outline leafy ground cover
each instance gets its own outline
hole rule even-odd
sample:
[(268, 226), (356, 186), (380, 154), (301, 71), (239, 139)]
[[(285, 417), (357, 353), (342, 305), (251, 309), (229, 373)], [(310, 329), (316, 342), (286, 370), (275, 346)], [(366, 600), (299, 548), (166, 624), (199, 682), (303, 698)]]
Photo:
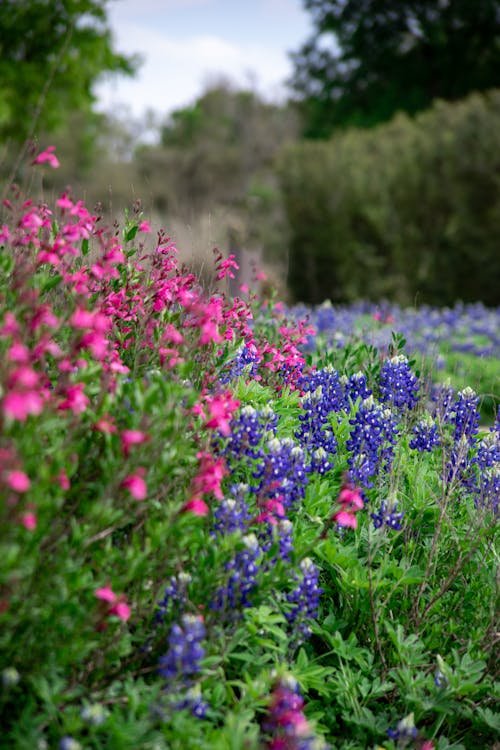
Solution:
[[(479, 395), (469, 386), (436, 385), (416, 369), (399, 333), (368, 343), (356, 333), (340, 346), (324, 345), (325, 330), (315, 312), (300, 321), (273, 300), (260, 300), (243, 288), (241, 298), (229, 298), (224, 289), (235, 260), (217, 255), (210, 289), (178, 263), (172, 241), (160, 232), (153, 252), (145, 252), (143, 239), (151, 229), (141, 215), (128, 216), (122, 231), (106, 227), (66, 193), (51, 206), (35, 205), (12, 190), (1, 229), (0, 356), (0, 616), (2, 747), (71, 750), (203, 748), (302, 750), (325, 748), (492, 748), (498, 732), (498, 502), (500, 494), (500, 421), (479, 433)], [(53, 149), (36, 156), (33, 163), (58, 166)], [(372, 328), (385, 334), (387, 321)]]

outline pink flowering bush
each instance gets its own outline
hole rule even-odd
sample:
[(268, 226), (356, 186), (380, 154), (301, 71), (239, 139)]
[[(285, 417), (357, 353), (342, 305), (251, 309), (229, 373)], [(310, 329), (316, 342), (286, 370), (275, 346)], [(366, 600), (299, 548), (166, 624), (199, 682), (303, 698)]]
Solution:
[[(296, 320), (278, 301), (261, 299), (244, 286), (241, 297), (228, 297), (224, 286), (237, 270), (235, 259), (216, 252), (212, 283), (204, 285), (177, 261), (175, 245), (162, 231), (147, 253), (143, 239), (152, 229), (140, 214), (127, 215), (120, 233), (66, 192), (51, 205), (36, 203), (11, 190), (0, 220), (0, 707), (5, 747), (70, 749), (277, 748), (427, 747), (456, 748), (470, 723), (483, 748), (493, 736), (497, 719), (492, 709), (494, 662), (486, 653), (495, 631), (492, 613), (482, 614), (478, 601), (494, 587), (491, 553), (498, 502), (498, 425), (484, 444), (477, 441), (474, 392), (458, 394), (452, 417), (445, 409), (431, 417), (417, 397), (419, 386), (404, 355), (387, 360), (382, 389), (376, 363), (369, 361), (362, 373), (348, 370), (357, 352), (339, 353), (338, 370), (308, 353), (316, 330), (305, 316)], [(461, 575), (472, 580), (461, 598), (456, 629), (441, 639), (438, 623), (457, 609), (455, 598)], [(54, 147), (49, 147), (33, 160), (34, 169), (58, 168)], [(472, 647), (464, 647), (459, 624), (470, 626)], [(408, 451), (424, 451), (419, 462)]]

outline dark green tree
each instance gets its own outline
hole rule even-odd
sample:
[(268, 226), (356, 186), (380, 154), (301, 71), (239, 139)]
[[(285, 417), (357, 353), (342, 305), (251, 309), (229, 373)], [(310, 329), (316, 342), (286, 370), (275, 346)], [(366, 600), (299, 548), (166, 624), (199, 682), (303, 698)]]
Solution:
[(428, 107), (434, 99), (457, 100), (474, 90), (481, 91), (500, 85), (500, 0), (304, 0), (305, 9), (312, 15), (313, 34), (297, 53), (292, 53), (294, 73), (290, 84), (303, 116), (304, 134), (309, 137), (328, 137), (336, 127), (349, 125), (370, 126), (388, 119), (398, 110), (412, 114)]
[(138, 58), (115, 53), (107, 18), (107, 0), (0, 0), (0, 140), (20, 144), (28, 137), (42, 133), (49, 133), (68, 120), (69, 116), (76, 111), (92, 116), (94, 100), (93, 87), (98, 78), (104, 73), (119, 73), (132, 74), (137, 67)]

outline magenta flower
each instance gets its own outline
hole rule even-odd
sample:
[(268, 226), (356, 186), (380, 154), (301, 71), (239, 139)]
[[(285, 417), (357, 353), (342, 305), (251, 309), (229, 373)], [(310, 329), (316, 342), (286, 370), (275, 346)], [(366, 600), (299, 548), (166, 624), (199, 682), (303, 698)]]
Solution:
[(21, 523), (27, 530), (32, 531), (36, 529), (37, 523), (37, 516), (33, 513), (26, 513), (21, 516)]
[(109, 609), (109, 614), (111, 615), (113, 614), (119, 617), (122, 621), (126, 621), (130, 618), (131, 612), (131, 608), (123, 601), (117, 603)]
[(30, 480), (24, 471), (15, 470), (8, 473), (6, 479), (7, 485), (13, 490), (19, 493), (23, 493), (27, 492), (30, 488), (31, 484)]
[(149, 439), (147, 434), (141, 431), (137, 430), (124, 430), (120, 436), (123, 451), (126, 457), (128, 456), (130, 451), (130, 447), (134, 445), (139, 445), (146, 442)]
[(60, 165), (59, 161), (55, 155), (55, 146), (48, 146), (45, 150), (38, 154), (36, 158), (33, 160), (32, 165), (44, 163), (48, 163), (52, 168), (58, 168)]
[(94, 592), (96, 597), (102, 601), (113, 604), (117, 601), (117, 596), (109, 586), (106, 586), (98, 589)]
[(43, 406), (43, 400), (41, 396), (38, 392), (32, 390), (22, 391), (14, 390), (6, 395), (3, 401), (3, 410), (6, 416), (23, 422), (27, 420), (28, 415), (38, 415), (42, 412)]
[(182, 512), (188, 512), (200, 517), (208, 515), (209, 511), (209, 507), (201, 497), (195, 496), (188, 501), (182, 508)]
[(333, 514), (332, 518), (338, 525), (355, 529), (357, 528), (357, 519), (354, 515), (365, 506), (361, 494), (360, 488), (354, 488), (347, 486), (343, 486), (339, 494), (338, 499), (341, 505), (340, 509)]
[(137, 469), (135, 474), (130, 475), (122, 481), (122, 486), (128, 490), (133, 498), (138, 501), (141, 501), (145, 499), (147, 495), (147, 486), (143, 476), (145, 473), (145, 469), (141, 467), (142, 468)]

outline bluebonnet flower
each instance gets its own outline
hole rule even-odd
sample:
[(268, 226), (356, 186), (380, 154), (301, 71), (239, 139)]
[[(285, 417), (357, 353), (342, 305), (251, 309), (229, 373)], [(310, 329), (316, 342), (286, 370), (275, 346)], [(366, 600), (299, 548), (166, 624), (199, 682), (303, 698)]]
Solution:
[(367, 385), (366, 375), (363, 372), (359, 371), (349, 377), (343, 376), (339, 379), (344, 390), (344, 409), (349, 412), (352, 404), (355, 404), (358, 399), (364, 400), (365, 399), (372, 395), (372, 390)]
[(348, 421), (353, 427), (346, 445), (347, 449), (350, 453), (348, 461), (350, 467), (349, 476), (353, 484), (360, 485), (365, 489), (373, 486), (373, 478), (383, 469), (388, 472), (392, 464), (396, 439), (398, 432), (395, 418), (390, 409), (383, 409), (371, 396), (361, 402), (354, 418)]
[(255, 479), (259, 480), (258, 484), (254, 489), (259, 503), (262, 507), (266, 506), (266, 499), (276, 499), (286, 508), (293, 507), (305, 496), (305, 489), (308, 479), (304, 451), (290, 438), (279, 439), (275, 437), (266, 442), (264, 446), (265, 451), (263, 459), (253, 475)]
[(168, 641), (169, 648), (166, 654), (160, 658), (158, 671), (161, 676), (168, 680), (180, 680), (185, 684), (189, 684), (193, 676), (199, 673), (201, 668), (200, 663), (205, 654), (205, 649), (201, 645), (206, 635), (206, 630), (201, 616), (185, 614), (181, 617), (181, 624), (175, 623), (171, 629)]
[(402, 527), (402, 520), (404, 515), (403, 511), (398, 511), (398, 502), (396, 501), (388, 504), (387, 500), (382, 500), (379, 511), (370, 514), (373, 520), (375, 528), (379, 528), (385, 525), (395, 530), (400, 530)]
[(245, 498), (249, 491), (249, 485), (242, 483), (231, 486), (230, 491), (231, 497), (224, 498), (214, 510), (214, 521), (213, 530), (214, 534), (222, 535), (232, 533), (239, 531), (243, 532), (247, 526), (251, 518), (250, 510), (247, 502)]
[(208, 703), (204, 699), (200, 689), (197, 686), (186, 691), (181, 700), (180, 700), (174, 704), (175, 710), (188, 709), (194, 717), (201, 719), (205, 719), (209, 707)]
[(430, 413), (432, 417), (442, 424), (446, 424), (451, 422), (453, 418), (453, 408), (456, 396), (455, 391), (449, 383), (433, 384), (431, 391), (431, 398)]
[(386, 360), (382, 368), (379, 381), (380, 395), (380, 401), (384, 403), (389, 403), (400, 409), (412, 409), (417, 404), (419, 387), (417, 379), (410, 367), (407, 357), (404, 355), (398, 355), (388, 360)]
[(242, 539), (244, 549), (236, 554), (230, 562), (224, 567), (229, 574), (226, 584), (218, 588), (210, 604), (210, 608), (219, 611), (224, 612), (231, 617), (237, 617), (241, 609), (251, 606), (250, 595), (257, 586), (257, 577), (259, 570), (259, 559), (261, 555), (261, 549), (257, 538), (254, 533), (246, 535)]
[(277, 543), (278, 549), (276, 556), (266, 559), (265, 568), (268, 569), (273, 568), (279, 560), (289, 562), (293, 548), (293, 525), (288, 519), (283, 517), (273, 523), (266, 523), (261, 529), (259, 533), (259, 541), (260, 547), (263, 553), (267, 553), (273, 545)]
[(410, 448), (422, 452), (431, 452), (436, 447), (440, 445), (440, 440), (436, 424), (430, 415), (425, 415), (413, 428), (412, 432), (413, 436), (409, 444)]
[(389, 738), (397, 740), (407, 740), (416, 739), (418, 736), (418, 731), (414, 722), (414, 716), (413, 713), (398, 721), (396, 729), (389, 729), (387, 732)]
[(332, 468), (332, 464), (329, 460), (327, 451), (322, 447), (320, 447), (312, 453), (310, 467), (310, 471), (318, 474), (322, 476), (326, 473)]
[(222, 384), (227, 384), (233, 379), (244, 375), (249, 378), (254, 377), (257, 373), (257, 367), (259, 359), (255, 347), (248, 344), (243, 344), (238, 351), (235, 357), (226, 367), (219, 379)]
[(191, 581), (191, 575), (187, 573), (181, 572), (175, 576), (171, 576), (165, 589), (163, 598), (157, 602), (157, 610), (155, 616), (155, 625), (164, 622), (167, 611), (171, 611), (174, 607), (179, 611), (183, 610), (186, 600), (186, 593), (187, 587)]
[(298, 584), (286, 597), (286, 601), (293, 606), (291, 610), (284, 614), (288, 622), (292, 627), (293, 633), (301, 639), (307, 638), (311, 635), (310, 620), (316, 618), (318, 614), (318, 610), (319, 598), (322, 591), (318, 584), (319, 578), (319, 571), (317, 567), (310, 558), (304, 558), (301, 562), (299, 567), (300, 571), (300, 576), (296, 576)]
[(495, 432), (489, 432), (480, 442), (476, 454), (470, 461), (470, 472), (464, 476), (463, 482), (469, 493), (473, 496), (476, 507), (491, 508), (495, 514), (498, 514), (500, 498), (500, 441), (497, 437)]
[(278, 417), (269, 406), (257, 411), (253, 406), (248, 405), (241, 408), (238, 417), (231, 420), (230, 427), (231, 432), (221, 453), (229, 458), (238, 459), (244, 456), (252, 459), (256, 459), (262, 456), (261, 442), (265, 436), (274, 435)]
[(472, 388), (468, 387), (458, 392), (454, 406), (454, 413), (453, 417), (454, 429), (454, 439), (456, 444), (463, 436), (470, 440), (476, 436), (480, 418), (479, 409), (479, 398)]
[(299, 381), (299, 386), (303, 392), (301, 403), (302, 407), (302, 412), (299, 417), (301, 424), (300, 428), (295, 434), (302, 446), (310, 452), (322, 447), (327, 453), (332, 454), (336, 453), (337, 443), (329, 422), (329, 415), (333, 412), (337, 412), (341, 410), (343, 403), (342, 389), (337, 371), (331, 365), (321, 370), (310, 373)]
[(82, 750), (82, 745), (76, 740), (72, 737), (68, 735), (60, 740), (59, 746), (59, 750)]

